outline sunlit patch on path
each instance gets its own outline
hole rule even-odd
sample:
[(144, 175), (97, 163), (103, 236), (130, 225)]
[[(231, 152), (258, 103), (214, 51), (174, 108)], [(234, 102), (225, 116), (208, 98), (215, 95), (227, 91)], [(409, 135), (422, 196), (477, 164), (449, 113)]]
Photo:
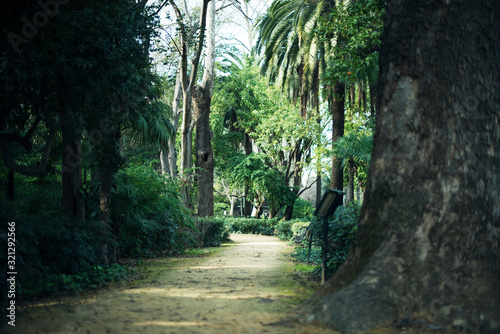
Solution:
[(62, 305), (35, 309), (23, 313), (15, 329), (8, 329), (12, 333), (163, 333), (168, 334), (201, 333), (330, 333), (331, 331), (310, 327), (271, 325), (284, 318), (296, 307), (300, 287), (293, 280), (290, 274), (292, 265), (282, 255), (291, 248), (274, 237), (234, 234), (231, 238), (237, 243), (218, 251), (215, 255), (188, 266), (182, 262), (172, 270), (166, 270), (149, 282), (144, 282), (136, 288), (128, 288), (85, 301), (75, 306)]

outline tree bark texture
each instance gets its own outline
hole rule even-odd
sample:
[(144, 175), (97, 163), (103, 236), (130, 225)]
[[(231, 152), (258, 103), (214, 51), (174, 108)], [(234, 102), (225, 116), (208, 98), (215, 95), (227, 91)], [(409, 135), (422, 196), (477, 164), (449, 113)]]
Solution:
[(104, 145), (100, 145), (97, 149), (97, 155), (99, 163), (100, 199), (100, 221), (107, 240), (111, 240), (103, 246), (103, 259), (107, 263), (117, 263), (120, 257), (119, 248), (119, 222), (116, 218), (117, 214), (115, 211), (113, 216), (111, 207), (113, 183), (114, 176), (118, 171), (124, 162), (121, 152), (121, 136), (120, 125), (117, 121), (117, 125), (112, 132), (105, 134), (103, 141)]
[(215, 1), (211, 0), (207, 5), (206, 24), (207, 29), (206, 44), (206, 51), (204, 73), (201, 84), (194, 87), (193, 96), (193, 102), (196, 131), (195, 141), (197, 174), (198, 184), (198, 217), (214, 216), (214, 201), (213, 196), (214, 184), (214, 160), (212, 146), (211, 142), (212, 136), (210, 128), (210, 108), (213, 89), (215, 70)]
[[(332, 125), (332, 145), (336, 140), (344, 135), (344, 127), (345, 117), (344, 113), (345, 97), (345, 84), (338, 81), (333, 88), (333, 95), (334, 93), (333, 103), (331, 103)], [(343, 190), (343, 169), (341, 164), (341, 160), (334, 156), (333, 155), (332, 160), (331, 187), (334, 189)]]
[(62, 213), (64, 217), (69, 218), (85, 219), (85, 212), (84, 199), (82, 189), (82, 153), (81, 148), (82, 126), (78, 116), (68, 111), (61, 114), (62, 140), (63, 147), (62, 150)]
[(321, 200), (322, 194), (322, 178), (320, 172), (321, 171), (317, 172), (316, 185), (316, 197), (315, 206), (318, 207)]
[[(305, 140), (299, 139), (296, 144), (293, 157), (294, 161), (294, 168), (293, 187), (293, 191), (296, 196), (300, 189), (301, 184), (302, 168), (303, 170), (302, 158), (303, 154), (307, 149), (308, 144), (310, 140)], [(288, 221), (292, 219), (295, 200), (294, 202), (286, 206), (284, 215), (284, 219)]]
[(160, 157), (161, 169), (162, 175), (163, 175), (169, 178), (173, 178), (170, 172), (171, 171), (170, 164), (168, 149), (168, 147), (164, 147), (163, 145), (160, 145)]
[(496, 333), (500, 332), (500, 115), (499, 65), (500, 47), (498, 19), (500, 11), (497, 1), (446, 1), (402, 0), (396, 10), (389, 5), (382, 42), (379, 89), (380, 105), (369, 177), (355, 244), (345, 262), (296, 317), (299, 321), (316, 323), (348, 334), (400, 322), (409, 325), (416, 321), (472, 333)]
[(182, 92), (181, 81), (181, 65), (179, 65), (178, 73), (177, 73), (174, 93), (174, 97), (172, 103), (172, 107), (173, 115), (171, 123), (174, 129), (172, 136), (169, 137), (168, 144), (168, 158), (170, 170), (171, 179), (176, 179), (177, 175), (177, 160), (175, 144), (176, 140), (175, 141), (177, 131), (179, 126), (179, 118), (182, 111), (180, 107), (181, 96)]
[[(203, 0), (202, 8), (200, 14), (200, 32), (197, 38), (196, 50), (194, 56), (191, 61), (191, 71), (189, 77), (187, 73), (188, 51), (189, 37), (185, 28), (184, 19), (182, 14), (173, 0), (168, 0), (174, 9), (179, 27), (181, 39), (180, 79), (183, 93), (183, 121), (181, 127), (181, 157), (180, 172), (183, 183), (181, 191), (184, 204), (190, 208), (189, 194), (191, 186), (192, 150), (192, 136), (193, 130), (191, 105), (192, 107), (192, 94), (196, 81), (198, 68), (204, 41), (205, 33), (204, 33), (207, 21), (207, 8), (210, 0)], [(187, 13), (188, 20), (191, 19)], [(186, 7), (186, 2), (183, 3)]]
[(244, 194), (244, 203), (243, 216), (246, 217), (250, 217), (252, 212), (253, 206), (252, 201), (253, 200), (249, 199), (249, 186), (247, 185), (245, 185)]
[(209, 122), (211, 97), (208, 91), (199, 86), (195, 86), (193, 97), (194, 114), (196, 119), (196, 133), (195, 138), (196, 160), (196, 168), (198, 183), (198, 217), (213, 216), (214, 212), (213, 191), (214, 169), (214, 163), (213, 152), (211, 143), (211, 139), (210, 120)]
[[(252, 201), (248, 198), (249, 190), (249, 186), (245, 184), (244, 195), (245, 198), (244, 203), (244, 217), (250, 217), (252, 213), (252, 210), (253, 206)], [(252, 146), (252, 142), (250, 136), (246, 133), (244, 133), (244, 145), (245, 155), (248, 156), (252, 153), (253, 148)]]
[(348, 180), (349, 180), (347, 192), (346, 197), (346, 203), (350, 203), (354, 201), (354, 181), (355, 175), (356, 165), (353, 159), (349, 159), (347, 163), (348, 171)]

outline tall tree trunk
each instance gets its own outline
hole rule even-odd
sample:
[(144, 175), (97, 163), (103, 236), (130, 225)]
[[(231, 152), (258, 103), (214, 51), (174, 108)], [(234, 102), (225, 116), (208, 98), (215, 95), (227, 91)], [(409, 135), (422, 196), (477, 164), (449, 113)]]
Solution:
[[(322, 153), (318, 152), (316, 160), (316, 197), (315, 206), (317, 207), (319, 204), (321, 200), (322, 194), (322, 167), (321, 154)], [(318, 106), (317, 115), (317, 123), (316, 140), (316, 144), (319, 148), (322, 144), (322, 136), (321, 117), (319, 112), (319, 108)]]
[(322, 179), (321, 174), (318, 174), (316, 180), (316, 197), (315, 206), (318, 207), (321, 200), (322, 194)]
[(210, 104), (211, 100), (210, 93), (206, 90), (199, 86), (196, 86), (193, 96), (193, 101), (194, 113), (196, 120), (196, 134), (195, 138), (197, 178), (198, 182), (198, 217), (213, 216), (214, 212), (213, 190), (214, 172), (214, 162), (211, 141), (211, 134), (209, 117), (210, 113)]
[(82, 160), (81, 141), (82, 125), (79, 117), (72, 112), (66, 111), (61, 114), (62, 140), (63, 145), (62, 154), (62, 213), (64, 217), (69, 218), (85, 219), (85, 214), (84, 199), (82, 189)]
[[(299, 139), (296, 144), (294, 152), (294, 169), (293, 188), (293, 192), (296, 196), (299, 191), (301, 186), (303, 165), (302, 162), (302, 157), (305, 151), (307, 150), (311, 140), (307, 139), (305, 140)], [(292, 219), (295, 200), (292, 203), (286, 206), (284, 217), (285, 220), (290, 220)]]
[(193, 130), (192, 121), (191, 98), (191, 92), (185, 92), (183, 98), (183, 121), (181, 127), (181, 155), (180, 172), (182, 183), (181, 189), (183, 202), (186, 206), (190, 207), (189, 194), (191, 187), (192, 149), (192, 134)]
[(162, 175), (166, 176), (167, 177), (172, 178), (171, 174), (170, 173), (171, 169), (170, 166), (170, 162), (168, 154), (168, 148), (167, 148), (162, 145), (160, 145), (160, 150), (159, 148), (160, 153), (160, 157), (161, 169)]
[[(181, 191), (184, 204), (188, 207), (191, 207), (189, 197), (191, 186), (192, 150), (192, 135), (193, 131), (191, 103), (191, 98), (194, 87), (196, 83), (197, 73), (205, 36), (205, 29), (207, 21), (207, 10), (210, 0), (203, 0), (202, 8), (200, 14), (200, 31), (198, 35), (195, 54), (191, 61), (191, 71), (189, 77), (187, 73), (188, 53), (189, 38), (183, 15), (173, 0), (168, 0), (174, 9), (176, 15), (181, 38), (180, 63), (180, 78), (183, 95), (183, 122), (181, 128), (181, 157), (180, 172), (183, 183)], [(185, 0), (183, 5), (187, 6)], [(190, 20), (188, 13), (187, 18)]]
[(236, 201), (237, 197), (233, 196), (230, 196), (230, 216), (233, 217), (235, 216)]
[(214, 181), (214, 163), (212, 146), (211, 141), (212, 137), (210, 127), (210, 109), (215, 73), (215, 1), (208, 2), (206, 31), (207, 35), (206, 42), (205, 63), (203, 79), (200, 85), (195, 86), (193, 94), (193, 102), (196, 130), (195, 144), (196, 154), (196, 161), (198, 185), (198, 217), (214, 216), (214, 203), (213, 199)]
[(245, 185), (244, 203), (244, 207), (243, 212), (244, 217), (250, 217), (251, 215), (253, 206), (252, 201), (248, 199), (249, 195), (249, 189), (248, 185)]
[(98, 148), (99, 164), (100, 196), (100, 222), (104, 232), (111, 240), (103, 245), (104, 259), (108, 264), (119, 262), (120, 253), (119, 248), (119, 240), (120, 240), (118, 220), (111, 215), (111, 206), (113, 182), (114, 176), (123, 163), (123, 158), (121, 154), (121, 134), (119, 123), (114, 130), (105, 136), (103, 142), (106, 143)]
[[(252, 213), (252, 210), (253, 206), (252, 202), (248, 197), (249, 193), (249, 189), (248, 185), (245, 185), (244, 194), (245, 194), (244, 211), (244, 216), (246, 217), (250, 217)], [(244, 147), (246, 156), (249, 156), (252, 152), (252, 142), (250, 137), (246, 132), (244, 135), (245, 140), (244, 145)]]
[(182, 111), (180, 107), (180, 103), (182, 96), (181, 73), (181, 64), (179, 64), (178, 72), (176, 78), (176, 82), (174, 92), (174, 97), (172, 103), (172, 108), (173, 114), (171, 123), (174, 129), (172, 136), (169, 137), (168, 144), (168, 158), (170, 170), (170, 175), (172, 179), (176, 179), (177, 175), (177, 159), (175, 143), (176, 143), (176, 136), (179, 125), (179, 118)]
[(354, 161), (352, 160), (354, 159), (349, 159), (347, 164), (348, 170), (348, 175), (349, 181), (347, 194), (346, 199), (346, 203), (352, 203), (354, 200), (354, 182), (355, 170), (356, 166)]
[[(111, 170), (101, 168), (99, 175), (100, 179), (100, 221), (104, 235), (105, 235), (105, 240), (109, 240), (109, 236), (112, 235), (111, 230), (111, 221), (110, 212), (112, 189), (112, 182), (113, 174)], [(116, 263), (116, 252), (113, 245), (108, 241), (103, 244), (102, 260), (105, 264)]]
[(297, 316), (300, 322), (313, 322), (346, 333), (356, 332), (397, 323), (422, 323), (472, 333), (500, 333), (500, 201), (500, 93), (498, 63), (500, 48), (497, 19), (500, 15), (500, 6), (493, 0), (436, 1), (418, 0), (403, 0), (398, 15), (387, 15), (380, 58), (380, 106), (367, 187), (355, 243), (346, 261)]
[[(333, 88), (333, 92), (334, 96), (333, 101), (331, 104), (332, 123), (332, 144), (339, 138), (344, 135), (344, 124), (345, 118), (344, 114), (345, 96), (345, 87), (344, 83), (338, 82)], [(331, 187), (334, 189), (343, 190), (343, 169), (341, 164), (341, 160), (334, 156), (333, 155), (332, 160)]]

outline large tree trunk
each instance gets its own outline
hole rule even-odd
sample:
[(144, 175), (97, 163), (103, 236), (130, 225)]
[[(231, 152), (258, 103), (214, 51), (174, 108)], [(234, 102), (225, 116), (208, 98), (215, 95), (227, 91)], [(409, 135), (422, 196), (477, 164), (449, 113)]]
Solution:
[[(345, 118), (344, 114), (345, 96), (345, 87), (344, 83), (338, 82), (333, 88), (333, 95), (334, 93), (333, 103), (331, 103), (332, 125), (332, 144), (340, 137), (344, 136), (344, 124)], [(343, 169), (341, 164), (341, 160), (334, 156), (333, 155), (332, 160), (331, 187), (334, 189), (343, 190)]]
[(252, 212), (253, 206), (252, 202), (249, 198), (249, 186), (247, 185), (245, 185), (244, 194), (244, 205), (243, 216), (246, 217), (250, 217)]
[(171, 170), (170, 166), (170, 162), (168, 154), (168, 148), (167, 148), (162, 145), (160, 145), (160, 159), (161, 169), (162, 175), (167, 176), (165, 177), (171, 178), (170, 170)]
[(169, 137), (168, 142), (169, 144), (167, 149), (168, 151), (168, 164), (170, 168), (170, 173), (171, 179), (176, 179), (177, 175), (177, 160), (175, 143), (176, 141), (176, 136), (179, 125), (179, 118), (182, 111), (180, 107), (181, 96), (182, 92), (181, 81), (181, 66), (179, 63), (179, 67), (176, 79), (176, 83), (174, 93), (174, 97), (172, 103), (172, 107), (173, 115), (171, 123), (174, 129), (172, 136)]
[[(111, 227), (111, 222), (110, 211), (112, 192), (112, 183), (113, 173), (109, 170), (101, 170), (99, 174), (100, 178), (100, 222), (102, 226), (102, 230), (105, 236), (105, 240), (109, 240), (109, 236), (113, 234), (110, 233)], [(116, 258), (116, 252), (114, 249), (113, 245), (108, 242), (103, 243), (102, 257), (102, 261), (106, 264), (115, 263), (117, 259)]]
[(173, 99), (172, 104), (172, 117), (171, 122), (173, 129), (171, 136), (168, 139), (168, 146), (166, 147), (160, 146), (160, 158), (162, 173), (162, 175), (168, 175), (172, 180), (176, 179), (177, 175), (177, 160), (175, 144), (176, 140), (176, 136), (179, 125), (179, 118), (182, 111), (180, 107), (180, 101), (182, 97), (182, 88), (181, 77), (182, 65), (180, 60), (179, 62), (178, 71), (176, 76), (176, 80)]
[(418, 0), (403, 0), (397, 14), (387, 14), (380, 61), (380, 105), (369, 177), (355, 244), (346, 261), (297, 316), (301, 322), (311, 322), (349, 333), (400, 322), (410, 326), (414, 320), (445, 328), (453, 328), (472, 333), (500, 333), (500, 201), (500, 96), (498, 64), (500, 57), (500, 40), (497, 20), (500, 15), (500, 6), (493, 0), (436, 1)]
[(315, 206), (318, 207), (321, 200), (322, 194), (322, 179), (321, 174), (318, 174), (316, 178), (316, 197)]
[(196, 134), (195, 138), (196, 156), (196, 168), (198, 184), (198, 217), (213, 216), (214, 212), (213, 183), (214, 179), (214, 160), (211, 142), (211, 134), (209, 117), (210, 113), (210, 107), (211, 97), (208, 91), (197, 85), (193, 95), (193, 101), (194, 113), (196, 120)]
[(354, 185), (355, 171), (356, 165), (353, 159), (349, 159), (347, 163), (348, 171), (348, 178), (349, 182), (348, 183), (348, 187), (346, 197), (346, 203), (350, 203), (354, 201)]
[(180, 174), (182, 182), (182, 187), (181, 187), (183, 203), (188, 207), (190, 207), (189, 194), (191, 187), (192, 149), (192, 136), (193, 128), (192, 123), (191, 96), (191, 92), (185, 91), (183, 98), (183, 122), (181, 128), (181, 153)]
[[(294, 161), (294, 170), (293, 187), (293, 191), (296, 196), (300, 190), (301, 182), (302, 170), (303, 166), (301, 162), (303, 154), (307, 148), (308, 144), (308, 140), (299, 139), (296, 144), (293, 157)], [(285, 220), (291, 220), (293, 215), (294, 202), (286, 206), (284, 217)]]
[[(244, 203), (244, 216), (246, 217), (250, 217), (252, 212), (253, 205), (251, 200), (249, 198), (248, 200), (249, 192), (249, 186), (245, 184), (244, 195), (245, 198)], [(253, 148), (252, 146), (252, 142), (250, 137), (246, 132), (244, 135), (245, 140), (244, 145), (244, 147), (246, 156), (249, 156), (252, 152)]]
[(237, 197), (230, 196), (230, 211), (229, 215), (232, 217), (236, 216), (235, 215), (236, 201)]
[(106, 264), (115, 263), (119, 262), (120, 255), (119, 244), (120, 239), (119, 230), (119, 224), (117, 219), (112, 216), (111, 206), (113, 183), (114, 176), (124, 161), (121, 152), (121, 132), (119, 122), (111, 133), (105, 135), (103, 141), (104, 145), (101, 145), (97, 148), (98, 152), (99, 168), (100, 194), (100, 222), (106, 237), (106, 241), (103, 247), (103, 259)]
[[(200, 31), (198, 35), (195, 54), (191, 61), (191, 71), (189, 77), (187, 73), (188, 53), (189, 38), (183, 15), (173, 0), (168, 0), (174, 9), (177, 19), (181, 40), (180, 78), (183, 95), (183, 122), (181, 128), (181, 156), (180, 173), (183, 184), (181, 189), (183, 201), (187, 207), (191, 207), (189, 196), (191, 185), (192, 151), (192, 140), (193, 126), (192, 121), (191, 98), (196, 82), (198, 68), (204, 41), (205, 34), (204, 33), (207, 21), (207, 10), (210, 0), (203, 0), (202, 8), (200, 14)], [(186, 15), (190, 21), (190, 17), (187, 13)], [(183, 5), (187, 6), (185, 0)]]
[(212, 146), (211, 141), (212, 137), (210, 127), (210, 109), (215, 73), (215, 1), (211, 0), (208, 4), (206, 19), (207, 19), (207, 29), (205, 65), (203, 79), (200, 85), (195, 86), (193, 94), (193, 102), (196, 130), (195, 144), (196, 154), (196, 161), (198, 185), (198, 217), (214, 216), (214, 202), (213, 198), (214, 182), (214, 163)]
[(61, 114), (62, 142), (63, 146), (62, 151), (62, 213), (65, 218), (72, 218), (85, 219), (85, 214), (84, 199), (82, 189), (82, 163), (81, 136), (82, 127), (81, 122), (75, 114), (70, 112), (65, 112)]

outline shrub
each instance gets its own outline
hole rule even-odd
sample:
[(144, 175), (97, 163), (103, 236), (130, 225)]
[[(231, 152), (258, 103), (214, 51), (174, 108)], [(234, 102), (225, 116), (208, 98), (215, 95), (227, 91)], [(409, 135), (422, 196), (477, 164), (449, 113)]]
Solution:
[(217, 247), (224, 243), (229, 241), (229, 232), (225, 226), (225, 222), (223, 218), (198, 218), (196, 221), (196, 228), (193, 232), (193, 239), (195, 242), (194, 246), (199, 247)]
[(313, 214), (315, 210), (315, 207), (308, 201), (298, 197), (294, 204), (293, 214), (292, 215), (292, 219), (301, 219), (310, 220), (313, 218)]
[(117, 174), (115, 180), (117, 185), (112, 203), (113, 220), (118, 222), (120, 226), (120, 248), (122, 256), (129, 257), (149, 257), (174, 253), (181, 253), (189, 246), (191, 230), (196, 228), (187, 211), (182, 204), (179, 197), (180, 190), (177, 184), (159, 175), (149, 167), (143, 166), (132, 166)]
[(230, 217), (224, 219), (227, 228), (231, 233), (252, 234), (258, 234), (270, 236), (277, 234), (276, 229), (278, 222), (276, 219), (268, 219), (246, 218), (236, 218)]
[[(92, 220), (83, 221), (75, 220), (63, 220), (57, 217), (17, 214), (9, 207), (3, 206), (0, 211), (0, 221), (14, 221), (16, 225), (16, 246), (17, 294), (21, 299), (50, 296), (65, 292), (99, 287), (112, 280), (120, 278), (128, 274), (126, 269), (118, 265), (114, 265), (109, 267), (102, 265), (102, 246), (107, 236), (107, 231), (103, 231), (99, 222)], [(6, 252), (2, 252), (0, 259), (1, 263), (6, 263), (3, 258)]]
[[(327, 257), (327, 273), (329, 276), (333, 275), (340, 265), (344, 262), (346, 257), (349, 252), (357, 231), (358, 222), (360, 214), (360, 207), (356, 204), (350, 204), (345, 207), (343, 206), (338, 207), (333, 215), (328, 222), (328, 243), (329, 245)], [(321, 251), (323, 235), (323, 219), (319, 219), (315, 217), (312, 221), (309, 228), (312, 234), (313, 240), (313, 250), (311, 254), (311, 261), (320, 265), (321, 263)], [(296, 250), (292, 256), (301, 261), (307, 261), (307, 246)], [(315, 272), (319, 276), (321, 272), (321, 268), (319, 266)], [(308, 240), (303, 240), (304, 246), (308, 244)], [(304, 226), (297, 225), (296, 229), (300, 229)]]

